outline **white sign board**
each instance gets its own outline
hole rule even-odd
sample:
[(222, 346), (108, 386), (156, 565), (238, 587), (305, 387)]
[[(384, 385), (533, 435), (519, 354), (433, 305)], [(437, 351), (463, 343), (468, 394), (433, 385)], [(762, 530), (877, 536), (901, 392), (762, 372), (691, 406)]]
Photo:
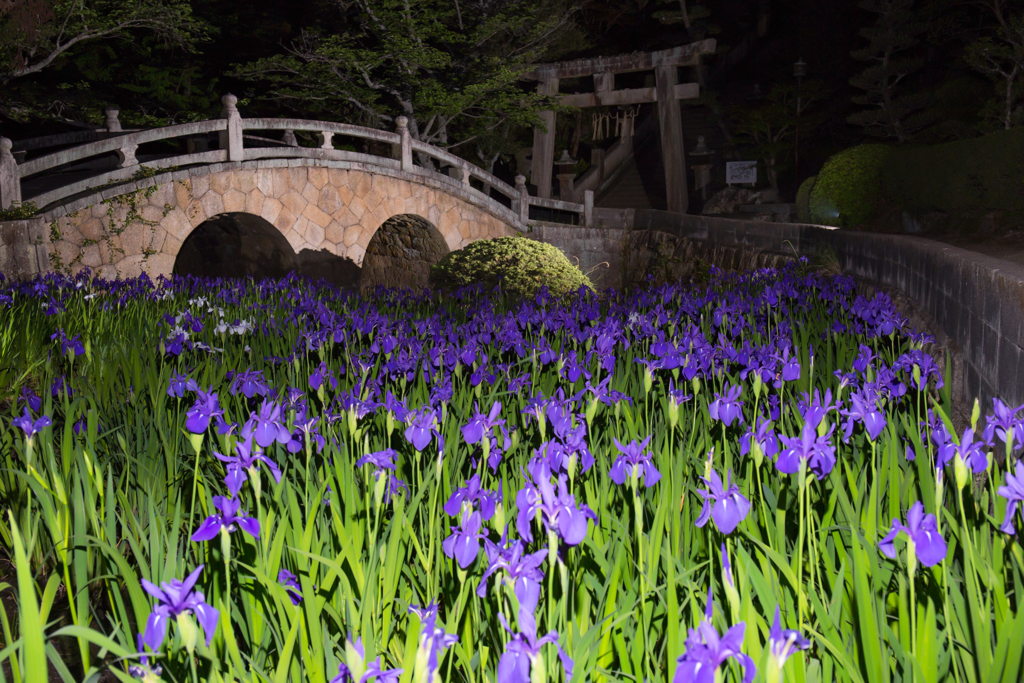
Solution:
[(727, 184), (753, 184), (757, 182), (757, 161), (736, 161), (736, 162), (726, 162), (726, 180)]

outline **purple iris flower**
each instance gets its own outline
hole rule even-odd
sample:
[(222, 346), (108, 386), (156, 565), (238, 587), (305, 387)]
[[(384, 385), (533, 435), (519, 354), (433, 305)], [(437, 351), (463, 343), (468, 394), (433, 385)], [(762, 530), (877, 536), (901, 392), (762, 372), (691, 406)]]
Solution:
[(205, 392), (201, 389), (197, 389), (197, 397), (195, 403), (186, 413), (186, 426), (189, 431), (196, 434), (204, 433), (208, 429), (211, 418), (223, 415), (224, 411), (220, 407), (217, 394), (213, 392), (211, 386), (209, 391)]
[(284, 586), (289, 597), (293, 605), (297, 606), (302, 602), (303, 598), (301, 592), (301, 587), (298, 582), (296, 576), (286, 569), (280, 569), (278, 576), (278, 582)]
[(910, 543), (914, 550), (916, 558), (926, 567), (934, 566), (943, 560), (947, 553), (947, 544), (938, 532), (936, 516), (932, 514), (925, 514), (923, 504), (917, 500), (908, 512), (907, 517), (908, 524), (904, 526), (898, 519), (893, 518), (891, 530), (879, 543), (879, 549), (883, 554), (891, 559), (895, 559), (896, 555), (894, 541), (898, 534), (902, 532), (907, 534)]
[(145, 651), (145, 642), (142, 634), (137, 634), (137, 643), (139, 658), (139, 664), (129, 665), (128, 672), (131, 677), (136, 678), (143, 679), (144, 683), (148, 683), (154, 679), (159, 680), (159, 676), (163, 673), (161, 665), (155, 665), (151, 668), (149, 664), (149, 657)]
[[(384, 670), (382, 660), (379, 655), (375, 660), (366, 665), (365, 671), (360, 678), (358, 683), (365, 683), (376, 678), (379, 683), (398, 683), (404, 670), (400, 668)], [(331, 679), (329, 683), (345, 683), (349, 681), (355, 682), (347, 662), (343, 660), (339, 665), (339, 673)], [(346, 649), (351, 648), (361, 661), (365, 660), (365, 650), (360, 637), (353, 642), (349, 639)]]
[(771, 662), (776, 666), (780, 673), (788, 658), (799, 651), (806, 650), (810, 647), (810, 641), (801, 635), (798, 630), (782, 628), (779, 607), (776, 608), (774, 621), (769, 633), (769, 647)]
[(739, 400), (743, 388), (737, 384), (729, 388), (723, 393), (716, 393), (715, 399), (708, 407), (710, 417), (715, 420), (721, 420), (727, 427), (731, 425), (734, 420), (738, 420), (740, 424), (744, 422), (742, 407), (744, 402)]
[(198, 386), (195, 380), (185, 375), (173, 371), (169, 384), (167, 392), (168, 396), (179, 398), (184, 396), (185, 391), (196, 391)]
[(291, 433), (282, 420), (281, 407), (276, 401), (263, 400), (258, 413), (252, 412), (248, 423), (253, 423), (253, 433), (256, 443), (263, 448), (269, 447), (276, 441), (281, 444), (287, 444), (291, 439)]
[(1018, 460), (1015, 467), (1015, 475), (1007, 471), (1006, 478), (1006, 485), (999, 487), (997, 493), (1008, 500), (1005, 518), (999, 529), (1010, 536), (1016, 532), (1013, 524), (1014, 516), (1017, 510), (1018, 504), (1024, 503), (1024, 462)]
[(359, 683), (365, 683), (368, 681), (376, 679), (380, 683), (398, 683), (402, 674), (404, 673), (404, 669), (400, 668), (383, 669), (382, 658), (379, 656), (369, 663)]
[(674, 385), (674, 378), (670, 378), (669, 383), (668, 394), (669, 400), (677, 406), (682, 404), (692, 399), (692, 394), (687, 394), (684, 388), (677, 389)]
[(322, 452), (326, 444), (326, 440), (316, 426), (320, 419), (309, 415), (307, 407), (304, 400), (295, 411), (294, 420), (294, 429), (286, 446), (287, 450), (291, 453), (297, 453), (304, 449), (307, 442), (311, 442), (315, 444), (318, 453)]
[[(787, 382), (794, 381), (800, 378), (801, 374), (801, 367), (797, 353), (790, 355), (790, 347), (786, 346), (783, 350), (783, 354), (775, 356), (777, 360), (782, 363), (781, 378), (782, 382)], [(776, 382), (774, 385), (777, 389), (781, 387), (781, 382)]]
[(1014, 450), (1019, 450), (1024, 447), (1024, 421), (1016, 416), (1024, 408), (1024, 404), (1013, 409), (997, 398), (993, 398), (993, 413), (988, 416), (986, 431), (990, 431), (1004, 443), (1008, 443), (1012, 437)]
[(85, 354), (85, 349), (78, 334), (68, 339), (62, 329), (58, 329), (50, 338), (53, 340), (57, 340), (61, 348), (61, 355), (65, 356), (72, 352), (77, 357)]
[(538, 639), (535, 628), (525, 629), (520, 633), (514, 633), (510, 628), (503, 614), (499, 612), (499, 619), (503, 627), (512, 637), (498, 663), (497, 683), (531, 683), (531, 667), (539, 659), (541, 648), (546, 644), (555, 644), (565, 673), (565, 681), (571, 680), (574, 664), (573, 660), (567, 655), (558, 642), (558, 633), (553, 630)]
[(404, 402), (396, 397), (389, 391), (387, 394), (383, 403), (383, 407), (394, 415), (395, 421), (405, 423), (409, 411)]
[(484, 549), (488, 564), (477, 588), (477, 595), (482, 598), (486, 596), (488, 579), (495, 573), (504, 572), (497, 580), (498, 584), (504, 583), (512, 587), (520, 606), (519, 613), (519, 624), (521, 629), (525, 629), (524, 621), (534, 619), (533, 615), (537, 606), (544, 573), (541, 568), (547, 556), (547, 550), (542, 550), (532, 553), (527, 553), (525, 544), (520, 540), (508, 541), (506, 529), (499, 546), (484, 538)]
[(481, 533), (482, 523), (480, 513), (468, 511), (462, 515), (460, 526), (456, 527), (450, 527), (452, 534), (442, 542), (442, 550), (446, 556), (456, 560), (462, 569), (467, 569), (478, 556), (480, 548), (480, 539), (486, 537), (486, 533)]
[(779, 442), (774, 430), (769, 427), (770, 421), (762, 417), (755, 420), (754, 427), (749, 428), (740, 438), (740, 455), (747, 455), (755, 444), (763, 455), (769, 459), (774, 459), (779, 451)]
[(887, 423), (882, 411), (879, 410), (875, 398), (871, 397), (866, 387), (862, 391), (851, 394), (850, 398), (852, 405), (851, 409), (843, 412), (849, 418), (844, 424), (844, 435), (847, 440), (851, 436), (854, 422), (863, 422), (866, 430), (871, 441), (876, 441), (878, 437), (885, 428)]
[(779, 471), (788, 474), (794, 474), (799, 472), (802, 459), (808, 462), (808, 468), (819, 480), (824, 478), (834, 467), (836, 462), (835, 449), (830, 438), (835, 429), (835, 425), (831, 426), (826, 434), (819, 436), (815, 427), (811, 426), (811, 422), (805, 422), (803, 426), (799, 437), (788, 437), (784, 435), (778, 435), (784, 446), (776, 461), (776, 466)]
[(141, 579), (141, 585), (147, 593), (158, 601), (147, 621), (143, 641), (155, 652), (159, 650), (166, 636), (168, 618), (184, 614), (195, 614), (206, 636), (206, 645), (209, 646), (215, 632), (219, 617), (219, 611), (205, 603), (204, 593), (193, 590), (204, 565), (199, 565), (185, 580), (173, 579), (168, 583), (163, 581), (159, 587), (145, 579)]
[(478, 406), (474, 402), (474, 414), (466, 425), (461, 427), (462, 434), (467, 444), (475, 444), (481, 441), (485, 436), (489, 436), (494, 427), (504, 425), (505, 421), (499, 418), (503, 405), (499, 402), (495, 402), (490, 409), (488, 415), (484, 416), (478, 409)]
[(371, 453), (364, 456), (356, 461), (355, 466), (360, 467), (368, 463), (374, 465), (380, 470), (394, 470), (396, 466), (395, 459), (398, 455), (397, 451), (389, 448)]
[(276, 483), (280, 483), (282, 474), (276, 463), (264, 455), (260, 447), (252, 443), (252, 435), (248, 431), (248, 424), (241, 433), (242, 440), (235, 443), (235, 454), (231, 456), (226, 456), (214, 451), (215, 457), (227, 465), (227, 474), (225, 482), (232, 497), (236, 496), (247, 477), (254, 485), (258, 474), (257, 467), (261, 464), (265, 465), (271, 473)]
[(12, 419), (12, 426), (20, 428), (25, 434), (27, 438), (30, 438), (52, 424), (51, 418), (44, 415), (34, 421), (28, 407), (24, 409), (23, 416)]
[(338, 386), (338, 380), (330, 370), (325, 362), (321, 362), (317, 369), (313, 372), (309, 378), (309, 383), (311, 388), (316, 392), (326, 382), (329, 384), (332, 390), (336, 390)]
[(237, 514), (240, 507), (240, 501), (222, 496), (214, 496), (212, 500), (215, 507), (220, 513), (209, 517), (202, 523), (197, 531), (191, 536), (191, 540), (197, 542), (208, 541), (216, 537), (223, 527), (230, 534), (240, 528), (254, 538), (258, 538), (260, 529), (259, 521), (254, 518)]
[(234, 396), (240, 392), (247, 398), (251, 398), (258, 394), (258, 395), (266, 397), (269, 391), (269, 387), (265, 379), (263, 378), (262, 371), (249, 369), (234, 376), (230, 387), (230, 391)]
[(832, 402), (832, 393), (830, 389), (826, 390), (824, 398), (823, 399), (819, 391), (816, 387), (813, 400), (807, 392), (801, 393), (801, 398), (798, 404), (803, 420), (810, 423), (815, 430), (824, 418), (833, 410), (838, 410), (838, 403)]
[(457, 635), (449, 634), (437, 625), (437, 602), (432, 602), (425, 606), (409, 605), (409, 613), (415, 614), (420, 618), (421, 626), (417, 658), (424, 654), (427, 663), (423, 681), (432, 681), (439, 665), (440, 656), (444, 651), (459, 640)]
[(853, 369), (860, 373), (864, 373), (868, 367), (877, 357), (874, 353), (871, 348), (866, 345), (861, 344), (859, 348), (859, 354), (852, 365)]
[(988, 466), (988, 459), (983, 450), (984, 442), (980, 441), (974, 441), (974, 430), (967, 426), (959, 444), (953, 444), (954, 456), (959, 456), (967, 467), (977, 474), (985, 471)]
[(579, 544), (585, 538), (587, 530), (587, 518), (597, 520), (596, 514), (585, 504), (576, 507), (575, 497), (567, 492), (567, 475), (561, 473), (558, 477), (558, 492), (552, 484), (550, 468), (546, 462), (541, 462), (529, 472), (532, 477), (527, 477), (524, 487), (517, 493), (516, 504), (518, 509), (517, 528), (521, 537), (527, 542), (533, 542), (532, 521), (538, 514), (548, 529), (556, 532), (566, 544), (571, 546)]
[(412, 443), (416, 451), (421, 451), (429, 444), (432, 437), (439, 434), (438, 418), (434, 410), (427, 405), (418, 410), (409, 413), (408, 426), (405, 432), (405, 438)]
[(653, 437), (649, 436), (639, 443), (634, 440), (628, 445), (624, 446), (613, 437), (613, 442), (621, 454), (616, 460), (610, 469), (609, 476), (616, 484), (620, 485), (624, 484), (627, 478), (643, 476), (645, 487), (650, 488), (660, 480), (661, 475), (654, 465), (652, 453), (644, 450)]
[(677, 669), (672, 683), (715, 683), (717, 669), (730, 658), (734, 658), (744, 669), (743, 683), (750, 683), (756, 675), (756, 666), (752, 659), (741, 651), (746, 625), (743, 621), (731, 627), (724, 635), (720, 635), (711, 622), (713, 610), (712, 594), (709, 587), (708, 601), (705, 616), (696, 629), (690, 629), (686, 642), (686, 651), (677, 661)]
[(39, 412), (42, 407), (42, 399), (31, 390), (28, 386), (24, 386), (16, 402), (17, 403), (24, 401), (33, 412)]
[(459, 488), (453, 493), (443, 507), (444, 511), (451, 517), (457, 517), (467, 504), (471, 510), (474, 506), (478, 509), (483, 521), (488, 521), (493, 517), (496, 506), (501, 499), (501, 486), (499, 482), (499, 491), (495, 492), (487, 489), (482, 489), (479, 475), (473, 475), (466, 483), (465, 487)]
[(705, 499), (701, 513), (695, 523), (696, 527), (703, 527), (709, 519), (713, 519), (720, 532), (728, 536), (748, 514), (751, 506), (750, 501), (740, 493), (740, 489), (736, 485), (731, 483), (731, 471), (727, 473), (727, 480), (724, 487), (717, 472), (710, 470), (710, 478), (702, 478), (709, 490), (697, 492)]

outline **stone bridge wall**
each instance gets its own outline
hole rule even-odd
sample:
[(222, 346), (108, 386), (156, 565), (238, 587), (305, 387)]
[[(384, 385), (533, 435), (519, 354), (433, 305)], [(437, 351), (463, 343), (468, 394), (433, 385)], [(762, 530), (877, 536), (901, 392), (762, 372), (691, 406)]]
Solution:
[[(105, 277), (170, 274), (180, 247), (194, 228), (209, 218), (224, 213), (243, 212), (260, 216), (278, 229), (297, 254), (305, 251), (327, 253), (360, 265), (374, 232), (389, 218), (400, 213), (421, 216), (437, 228), (449, 249), (455, 250), (476, 239), (513, 234), (513, 227), (474, 202), (472, 194), (451, 182), (452, 188), (439, 181), (424, 183), (421, 177), (381, 168), (367, 169), (358, 163), (302, 160), (266, 160), (220, 164), (143, 179), (126, 189), (123, 185), (64, 205), (61, 216), (46, 215), (47, 221), (56, 219), (62, 239), (50, 245), (56, 261), (63, 266), (87, 266)], [(149, 224), (135, 221), (121, 231), (133, 201), (138, 215)]]

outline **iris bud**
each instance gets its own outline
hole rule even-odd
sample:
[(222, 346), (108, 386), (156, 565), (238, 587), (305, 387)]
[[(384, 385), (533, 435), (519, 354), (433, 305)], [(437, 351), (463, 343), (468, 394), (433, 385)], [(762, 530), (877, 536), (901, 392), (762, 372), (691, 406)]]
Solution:
[(977, 423), (980, 417), (981, 411), (980, 403), (978, 398), (975, 398), (974, 405), (972, 410), (971, 419), (971, 426), (972, 430), (976, 430)]
[(492, 528), (499, 534), (505, 529), (505, 514), (502, 502), (498, 502), (495, 508), (494, 516), (491, 519)]
[(954, 458), (954, 470), (956, 483), (959, 491), (962, 491), (966, 485), (969, 479), (969, 471), (964, 461), (958, 453)]
[(547, 683), (546, 666), (543, 656), (531, 656), (531, 683)]
[(197, 627), (191, 617), (185, 612), (180, 612), (176, 617), (179, 633), (183, 643), (190, 656), (194, 654), (198, 633)]

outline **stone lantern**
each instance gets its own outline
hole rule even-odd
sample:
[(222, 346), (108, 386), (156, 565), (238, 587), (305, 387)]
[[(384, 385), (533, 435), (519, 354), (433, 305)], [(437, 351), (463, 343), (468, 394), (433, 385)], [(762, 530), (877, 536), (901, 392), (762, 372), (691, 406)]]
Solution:
[(689, 155), (704, 163), (697, 163), (690, 165), (694, 172), (694, 182), (695, 190), (701, 193), (702, 201), (706, 201), (708, 188), (711, 182), (711, 176), (713, 165), (710, 161), (710, 157), (714, 154), (714, 151), (709, 149), (706, 144), (704, 136), (698, 136), (696, 145)]
[(568, 150), (563, 150), (561, 157), (555, 163), (558, 169), (557, 177), (559, 182), (560, 194), (559, 196), (562, 201), (574, 201), (574, 182), (575, 174), (574, 167), (577, 161), (570, 157)]

